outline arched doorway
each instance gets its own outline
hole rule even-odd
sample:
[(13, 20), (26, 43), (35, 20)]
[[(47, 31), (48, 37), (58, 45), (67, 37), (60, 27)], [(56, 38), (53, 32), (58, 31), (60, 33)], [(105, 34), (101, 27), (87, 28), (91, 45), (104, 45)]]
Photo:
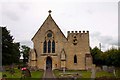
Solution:
[(47, 57), (46, 60), (46, 69), (52, 69), (52, 61), (51, 57)]

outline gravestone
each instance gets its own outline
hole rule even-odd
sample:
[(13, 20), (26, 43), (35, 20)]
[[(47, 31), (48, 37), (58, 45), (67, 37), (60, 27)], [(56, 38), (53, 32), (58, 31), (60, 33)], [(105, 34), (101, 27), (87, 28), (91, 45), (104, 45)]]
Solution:
[(104, 71), (108, 71), (108, 66), (104, 65), (103, 67), (102, 65), (102, 70)]
[(91, 76), (91, 80), (94, 80), (96, 76), (96, 72), (95, 65), (92, 65), (92, 67), (91, 72), (92, 72)]
[(101, 67), (96, 67), (96, 72), (98, 72), (102, 71)]
[(114, 68), (113, 73), (116, 78), (116, 72)]
[(0, 66), (0, 72), (4, 72), (5, 71), (5, 67), (4, 66)]
[(108, 72), (113, 73), (113, 72), (115, 68), (112, 66), (110, 67), (108, 67)]
[(65, 66), (63, 69), (63, 73), (65, 73)]

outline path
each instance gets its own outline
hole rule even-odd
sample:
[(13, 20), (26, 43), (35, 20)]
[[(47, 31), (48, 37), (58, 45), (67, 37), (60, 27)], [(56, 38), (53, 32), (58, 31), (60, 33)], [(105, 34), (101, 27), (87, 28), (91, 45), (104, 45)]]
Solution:
[(42, 80), (56, 80), (54, 75), (51, 69), (49, 67), (45, 72)]
[(49, 67), (45, 72), (42, 80), (75, 80), (72, 78), (55, 78), (55, 77), (51, 69)]

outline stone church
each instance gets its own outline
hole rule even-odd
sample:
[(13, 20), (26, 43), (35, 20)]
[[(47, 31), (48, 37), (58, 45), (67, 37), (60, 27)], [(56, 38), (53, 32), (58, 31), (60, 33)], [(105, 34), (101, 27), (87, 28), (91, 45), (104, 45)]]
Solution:
[(55, 69), (59, 69), (76, 70), (84, 70), (91, 69), (92, 65), (92, 58), (90, 53), (89, 38), (89, 31), (78, 31), (80, 32), (74, 31), (68, 31), (67, 36), (66, 38), (65, 36), (60, 29), (56, 23), (53, 19), (51, 15), (51, 11), (49, 11), (49, 14), (47, 18), (36, 33), (32, 39), (34, 46), (33, 50), (32, 48), (29, 54), (29, 61), (28, 63), (29, 67), (34, 68), (43, 69), (45, 70), (49, 68), (53, 70)]

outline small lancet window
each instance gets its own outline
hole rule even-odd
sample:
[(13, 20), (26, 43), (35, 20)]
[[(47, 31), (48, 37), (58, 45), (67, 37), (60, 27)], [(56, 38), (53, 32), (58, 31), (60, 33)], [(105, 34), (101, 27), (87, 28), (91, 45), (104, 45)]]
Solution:
[(45, 39), (43, 46), (44, 46), (43, 49), (43, 53), (46, 53), (47, 51), (47, 43)]
[(55, 41), (53, 39), (52, 46), (52, 53), (55, 53)]
[(36, 54), (36, 58), (37, 56), (37, 52), (35, 48), (34, 50)]
[(77, 56), (75, 54), (74, 58), (74, 62), (76, 65), (77, 61)]
[(51, 53), (51, 41), (49, 39), (48, 44), (48, 53)]

